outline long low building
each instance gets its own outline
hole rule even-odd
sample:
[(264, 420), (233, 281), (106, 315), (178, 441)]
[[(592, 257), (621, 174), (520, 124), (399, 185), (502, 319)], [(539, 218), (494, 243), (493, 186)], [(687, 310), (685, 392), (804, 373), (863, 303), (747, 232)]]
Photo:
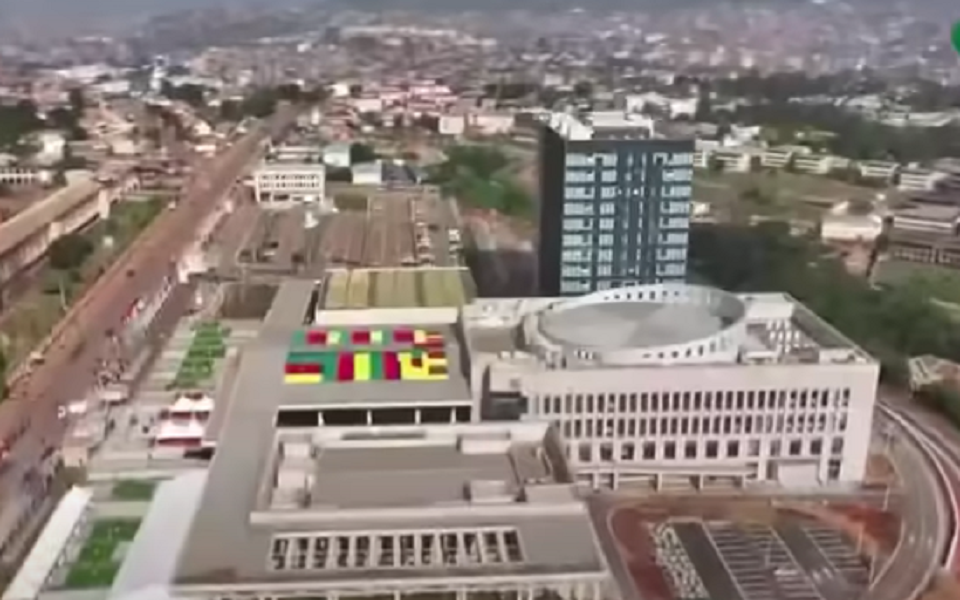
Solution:
[(57, 238), (76, 231), (93, 221), (108, 216), (113, 203), (138, 186), (136, 177), (118, 176), (113, 184), (105, 185), (87, 173), (78, 173), (72, 177), (68, 185), (50, 194), (8, 220), (0, 223), (0, 292), (4, 284), (41, 258)]

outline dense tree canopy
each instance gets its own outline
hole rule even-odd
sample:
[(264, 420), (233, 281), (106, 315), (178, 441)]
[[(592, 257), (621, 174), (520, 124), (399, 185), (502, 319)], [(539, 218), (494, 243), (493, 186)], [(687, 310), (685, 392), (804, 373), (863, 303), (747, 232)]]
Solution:
[(428, 181), (441, 185), (445, 192), (456, 197), (467, 205), (477, 208), (491, 209), (507, 215), (520, 216), (528, 215), (533, 205), (532, 200), (527, 193), (507, 171), (510, 164), (509, 159), (497, 149), (489, 146), (453, 146), (446, 150), (446, 161), (432, 168)]
[(6, 105), (0, 104), (0, 147), (9, 148), (21, 142), (22, 138), (42, 128), (44, 124), (43, 120), (38, 117), (36, 104), (29, 101), (22, 101), (12, 105)]
[(161, 88), (161, 95), (171, 100), (183, 102), (195, 108), (205, 107), (206, 101), (205, 95), (206, 91), (204, 87), (196, 84), (189, 84), (175, 85), (167, 81), (163, 81)]
[(350, 160), (352, 164), (371, 162), (377, 160), (378, 156), (375, 150), (369, 145), (361, 143), (353, 143), (350, 148)]
[(883, 361), (885, 378), (892, 382), (903, 382), (905, 374), (905, 357), (929, 353), (960, 362), (960, 325), (923, 294), (908, 286), (880, 290), (872, 288), (867, 282), (850, 274), (815, 241), (790, 235), (786, 223), (768, 222), (755, 226), (725, 225), (698, 225), (692, 228), (690, 252), (692, 273), (719, 287), (734, 291), (784, 291), (797, 298), (845, 334)]
[(51, 268), (61, 271), (69, 271), (79, 268), (94, 250), (93, 243), (83, 235), (74, 233), (65, 235), (55, 240), (51, 245), (48, 252), (48, 260)]

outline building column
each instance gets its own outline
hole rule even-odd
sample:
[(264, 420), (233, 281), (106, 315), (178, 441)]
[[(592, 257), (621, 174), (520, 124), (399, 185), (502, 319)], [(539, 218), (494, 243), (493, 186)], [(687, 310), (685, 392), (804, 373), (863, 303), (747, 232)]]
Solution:
[(358, 538), (352, 534), (348, 539), (349, 541), (347, 562), (349, 567), (357, 567), (357, 542)]

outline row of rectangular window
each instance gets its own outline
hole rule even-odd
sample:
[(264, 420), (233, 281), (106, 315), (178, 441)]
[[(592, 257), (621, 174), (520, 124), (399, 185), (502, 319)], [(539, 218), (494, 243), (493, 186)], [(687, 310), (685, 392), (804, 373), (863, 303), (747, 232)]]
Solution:
[(563, 213), (566, 216), (593, 216), (596, 214), (603, 216), (616, 214), (616, 203), (612, 202), (595, 203), (593, 202), (564, 202)]
[[(565, 226), (567, 222), (580, 222), (589, 223), (596, 219), (598, 215), (594, 211), (591, 204), (565, 203), (563, 211)], [(689, 202), (662, 202), (658, 214), (665, 215), (688, 215), (691, 211), (691, 206)], [(599, 212), (599, 218), (613, 218), (617, 212), (614, 203), (603, 203)], [(642, 204), (636, 212), (638, 220), (644, 212)], [(622, 219), (617, 219), (622, 223)]]
[[(588, 442), (568, 447), (568, 454), (571, 462), (588, 464), (600, 462), (630, 462), (642, 460), (708, 459), (757, 457), (761, 456), (764, 440), (759, 439), (735, 440), (690, 440), (680, 443), (676, 441), (664, 441), (624, 442), (618, 445), (609, 442), (600, 444), (596, 447)], [(772, 458), (787, 457), (819, 457), (823, 455), (826, 440), (822, 437), (808, 440), (800, 439), (788, 440), (785, 448), (781, 439), (768, 440), (767, 455)], [(831, 438), (830, 443), (830, 456), (842, 456), (844, 444), (843, 438)]]
[[(616, 244), (619, 239), (622, 246), (628, 242), (623, 235), (617, 235), (605, 232), (609, 230), (586, 231), (584, 232), (564, 233), (561, 238), (561, 247), (566, 250), (600, 248), (613, 248)], [(655, 238), (657, 244), (685, 244), (688, 235), (684, 232), (671, 231), (662, 233)], [(674, 230), (678, 229), (689, 230), (689, 221), (672, 219), (668, 221), (661, 220), (663, 228), (669, 227)], [(649, 237), (641, 234), (636, 236), (636, 242), (641, 245)], [(672, 235), (677, 233), (681, 235)]]
[(610, 218), (590, 219), (580, 218), (565, 218), (563, 221), (563, 230), (566, 232), (585, 232), (594, 230), (594, 224), (596, 224), (596, 229), (602, 231), (612, 231), (616, 229), (618, 224), (622, 226), (627, 225), (621, 220)]
[[(640, 151), (636, 152), (623, 153), (623, 158), (628, 166), (649, 164), (667, 167), (680, 167), (694, 165), (694, 156), (692, 152), (656, 152)], [(621, 160), (617, 153), (601, 153), (595, 154), (573, 153), (567, 153), (564, 161), (566, 167), (616, 167)]]
[(613, 199), (626, 197), (643, 198), (657, 197), (664, 198), (683, 198), (688, 199), (692, 197), (692, 187), (687, 185), (666, 185), (659, 188), (659, 193), (655, 190), (646, 194), (642, 188), (623, 189), (616, 186), (568, 186), (564, 188), (564, 200), (592, 200), (598, 196), (602, 199)]
[(607, 290), (643, 284), (675, 283), (684, 281), (685, 275), (669, 277), (665, 276), (637, 279), (622, 279), (623, 276), (636, 277), (636, 273), (625, 271), (624, 274), (613, 279), (601, 279), (599, 274), (594, 278), (562, 278), (560, 286), (560, 294), (569, 294), (586, 293), (592, 290)]
[[(643, 170), (622, 172), (615, 170), (572, 169), (567, 169), (564, 174), (564, 182), (569, 183), (631, 183), (635, 182), (642, 184), (646, 181), (647, 172)], [(680, 169), (664, 169), (659, 172), (661, 181), (667, 183), (688, 183), (692, 181), (694, 171), (685, 167)]]
[[(579, 265), (583, 263), (604, 262), (613, 263), (616, 252), (610, 248), (581, 247), (574, 249), (563, 249), (561, 255), (561, 264)], [(658, 249), (657, 260), (675, 260), (682, 261), (686, 259), (687, 253), (686, 246), (672, 246), (660, 245)], [(639, 263), (642, 258), (639, 251), (632, 254), (621, 248), (620, 259), (621, 264), (627, 265)], [(642, 244), (642, 239), (637, 240)]]
[[(560, 264), (578, 265), (585, 263), (613, 263), (615, 251), (611, 248), (601, 248), (581, 247), (574, 249), (564, 249), (560, 256)], [(673, 247), (675, 246), (665, 247), (671, 253), (665, 256), (657, 255), (657, 260), (687, 260), (687, 250), (685, 246)], [(643, 261), (643, 256), (638, 250), (634, 255), (621, 248), (620, 257), (620, 263), (626, 265), (635, 265)]]
[(543, 414), (626, 413), (649, 412), (680, 412), (720, 410), (790, 410), (847, 409), (850, 398), (850, 388), (828, 389), (804, 389), (739, 390), (621, 393), (547, 395), (534, 399), (543, 406)]
[[(591, 263), (561, 264), (561, 277), (566, 278), (577, 278), (592, 277), (595, 272), (595, 277), (611, 277), (617, 275), (637, 276), (637, 268), (627, 268), (615, 269), (615, 265), (611, 263), (597, 262), (594, 271)], [(656, 273), (660, 276), (680, 276), (685, 274), (686, 268), (685, 260), (676, 262), (662, 263), (657, 264)]]
[(660, 248), (657, 250), (656, 257), (658, 261), (685, 261), (687, 256), (687, 249), (684, 247), (671, 247), (669, 248)]
[(518, 564), (524, 561), (518, 533), (514, 528), (484, 528), (472, 530), (456, 530), (422, 531), (396, 534), (278, 535), (272, 540), (269, 561), (272, 570), (319, 570), (342, 569), (442, 567), (473, 566), (500, 564)]
[(684, 275), (686, 271), (686, 266), (684, 262), (673, 262), (669, 263), (658, 263), (656, 269), (656, 275), (666, 277), (678, 277)]
[(614, 153), (591, 154), (569, 153), (565, 157), (565, 166), (570, 167), (591, 167), (595, 166), (612, 167), (616, 167), (618, 163), (618, 155)]
[(577, 440), (585, 438), (606, 438), (618, 439), (627, 437), (644, 436), (752, 435), (777, 435), (843, 433), (847, 430), (848, 418), (845, 413), (787, 414), (751, 414), (718, 416), (609, 418), (564, 418), (553, 421), (568, 440)]

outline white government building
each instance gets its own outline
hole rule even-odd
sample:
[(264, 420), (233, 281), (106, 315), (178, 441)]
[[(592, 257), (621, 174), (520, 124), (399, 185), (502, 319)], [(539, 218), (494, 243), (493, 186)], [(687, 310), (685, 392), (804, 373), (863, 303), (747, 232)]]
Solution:
[(567, 458), (581, 479), (595, 487), (616, 488), (635, 484), (659, 488), (674, 481), (706, 486), (715, 481), (768, 482), (800, 487), (861, 480), (865, 472), (879, 370), (877, 362), (808, 309), (782, 293), (734, 295), (717, 289), (683, 284), (665, 284), (608, 290), (573, 299), (479, 299), (464, 309), (462, 320), (469, 351), (471, 388), (474, 397), (483, 398), (489, 416), (514, 415), (523, 420), (544, 420), (554, 423), (567, 443)]
[[(606, 290), (577, 298), (478, 299), (463, 307), (340, 309), (314, 306), (315, 281), (291, 280), (281, 284), (258, 338), (244, 345), (223, 413), (211, 416), (208, 433), (217, 453), (208, 470), (186, 473), (161, 485), (114, 583), (109, 600), (228, 599), (279, 600), (628, 600), (635, 595), (609, 526), (609, 503), (591, 489), (606, 488), (779, 484), (787, 488), (858, 482), (865, 474), (879, 364), (791, 297), (775, 293), (736, 295), (698, 285), (664, 284)], [(74, 525), (61, 525), (18, 578), (5, 600), (32, 600), (47, 581), (55, 581)], [(363, 377), (343, 366), (360, 356), (366, 364)], [(81, 501), (64, 518), (75, 524), (86, 509)], [(307, 365), (314, 354), (318, 363), (336, 354), (339, 366)], [(410, 349), (420, 342), (431, 348), (414, 360)]]
[(285, 162), (266, 162), (257, 167), (253, 174), (253, 184), (256, 201), (263, 206), (289, 206), (296, 203), (322, 203), (325, 198), (326, 167), (321, 163)]

